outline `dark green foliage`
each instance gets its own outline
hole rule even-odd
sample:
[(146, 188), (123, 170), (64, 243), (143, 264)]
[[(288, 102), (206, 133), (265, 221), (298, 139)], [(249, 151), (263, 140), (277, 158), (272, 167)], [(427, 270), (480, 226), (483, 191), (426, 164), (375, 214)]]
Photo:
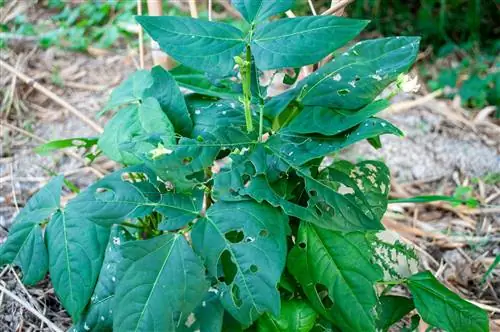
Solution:
[[(487, 331), (487, 314), (442, 287), (430, 274), (399, 275), (394, 255), (414, 259), (414, 253), (400, 243), (384, 243), (378, 236), (383, 227), (381, 220), (387, 208), (391, 177), (388, 168), (380, 161), (362, 161), (356, 164), (328, 157), (364, 139), (379, 147), (381, 134), (403, 135), (394, 125), (373, 116), (388, 106), (388, 101), (377, 98), (381, 91), (414, 63), (420, 39), (414, 37), (374, 39), (357, 43), (285, 93), (269, 99), (258, 79), (262, 70), (314, 64), (356, 36), (367, 22), (333, 17), (309, 17), (268, 21), (269, 17), (289, 9), (290, 1), (237, 0), (233, 3), (250, 25), (245, 32), (227, 24), (177, 17), (141, 17), (137, 19), (158, 43), (183, 65), (170, 73), (158, 67), (136, 72), (115, 89), (103, 112), (116, 111), (97, 144), (106, 156), (126, 166), (89, 186), (61, 208), (59, 202), (63, 177), (58, 177), (34, 196), (16, 219), (6, 243), (1, 247), (0, 262), (20, 266), (26, 284), (36, 283), (49, 271), (56, 295), (75, 322), (72, 331), (240, 331), (244, 330), (301, 332), (333, 330), (364, 331), (386, 330), (416, 307), (425, 322), (452, 331)], [(382, 295), (376, 286), (380, 283), (407, 284), (415, 300)], [(74, 143), (58, 141), (45, 149), (64, 148)], [(194, 93), (184, 96), (178, 86), (190, 88)]]

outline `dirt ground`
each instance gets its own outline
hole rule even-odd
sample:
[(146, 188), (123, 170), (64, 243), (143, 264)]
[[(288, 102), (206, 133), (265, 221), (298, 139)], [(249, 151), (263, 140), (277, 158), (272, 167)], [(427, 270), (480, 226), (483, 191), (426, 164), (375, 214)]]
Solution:
[[(500, 172), (500, 126), (490, 115), (491, 109), (473, 112), (462, 109), (457, 101), (432, 100), (422, 103), (422, 96), (398, 96), (393, 109), (383, 114), (407, 134), (404, 138), (382, 137), (383, 148), (377, 151), (363, 143), (345, 152), (344, 156), (352, 160), (373, 158), (385, 160), (393, 172), (392, 196), (399, 197), (427, 194), (453, 195), (457, 187), (471, 187), (473, 197), (480, 201), (480, 207), (470, 208), (441, 203), (415, 205), (410, 203), (391, 205), (384, 221), (388, 229), (398, 232), (404, 241), (413, 245), (421, 259), (421, 267), (432, 270), (448, 287), (487, 310), (491, 317), (492, 330), (500, 330), (500, 270), (497, 266), (486, 282), (481, 282), (485, 272), (500, 252), (500, 183), (491, 178)], [(13, 217), (33, 193), (45, 184), (53, 173), (64, 173), (76, 186), (84, 187), (97, 178), (95, 170), (85, 166), (81, 159), (81, 150), (69, 155), (59, 152), (46, 156), (37, 155), (32, 149), (43, 140), (97, 135), (94, 131), (65, 109), (2, 67), (0, 74), (2, 105), (0, 135), (0, 243), (4, 240)], [(30, 41), (16, 41), (0, 52), (0, 59), (44, 86), (72, 105), (92, 120), (106, 100), (111, 88), (136, 69), (137, 55), (134, 50), (114, 50), (90, 55), (53, 49), (43, 51)], [(49, 331), (48, 327), (24, 307), (28, 303), (41, 314), (61, 328), (68, 328), (71, 322), (60, 306), (48, 281), (44, 281), (35, 287), (26, 288), (20, 284), (15, 269), (6, 266), (0, 273), (0, 284), (20, 298), (15, 300), (0, 291), (0, 331)], [(99, 158), (95, 165), (106, 171), (112, 171), (115, 165)], [(65, 193), (65, 201), (71, 197), (71, 193)], [(101, 126), (106, 119), (98, 119)]]

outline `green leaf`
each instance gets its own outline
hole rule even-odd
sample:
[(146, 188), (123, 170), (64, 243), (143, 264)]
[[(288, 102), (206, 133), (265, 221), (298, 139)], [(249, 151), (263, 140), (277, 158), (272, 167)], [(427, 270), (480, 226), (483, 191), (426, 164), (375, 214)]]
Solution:
[(371, 253), (370, 244), (363, 233), (352, 233), (344, 234), (318, 228), (312, 224), (301, 222), (295, 245), (289, 254), (287, 267), (291, 274), (297, 279), (314, 308), (321, 314), (329, 319), (343, 330), (350, 331), (376, 331), (374, 314), (377, 299), (374, 288), (374, 283), (382, 279), (382, 271), (375, 265), (371, 263)]
[(218, 332), (222, 331), (223, 318), (224, 314), (224, 309), (219, 300), (219, 295), (212, 291), (215, 289), (211, 289), (207, 294), (199, 306), (194, 309), (192, 313), (188, 315), (186, 321), (177, 328), (175, 332)]
[(204, 194), (203, 190), (194, 189), (192, 194), (182, 194), (170, 192), (163, 194), (161, 199), (156, 206), (155, 210), (163, 215), (163, 219), (159, 225), (159, 229), (162, 230), (172, 231), (183, 227), (196, 218), (199, 217), (201, 210), (202, 212)]
[(112, 331), (113, 321), (114, 298), (117, 279), (116, 273), (118, 264), (122, 261), (123, 257), (121, 247), (127, 240), (126, 232), (116, 225), (111, 231), (110, 238), (107, 247), (106, 252), (95, 288), (89, 304), (85, 312), (80, 319), (70, 330), (72, 332), (99, 331)]
[(120, 223), (129, 218), (143, 217), (153, 212), (154, 208), (159, 205), (159, 201), (161, 196), (156, 186), (156, 176), (154, 173), (142, 166), (133, 166), (115, 172), (105, 177), (92, 185), (72, 200), (71, 205), (80, 216), (95, 223), (108, 227), (116, 223)]
[(285, 226), (287, 222), (287, 217), (271, 206), (250, 201), (230, 203), (217, 202), (208, 209), (205, 217), (196, 223), (191, 234), (194, 249), (204, 260), (210, 274), (215, 277), (221, 277), (219, 273), (221, 268), (224, 273), (224, 281), (219, 283), (222, 304), (227, 311), (245, 326), (249, 326), (263, 313), (268, 311), (278, 316), (280, 310), (280, 298), (277, 288), (278, 283), (285, 264), (286, 252), (286, 237)]
[(235, 63), (233, 58), (242, 53), (245, 46), (245, 42), (243, 38), (243, 32), (236, 28), (228, 24), (216, 22), (211, 22), (185, 17), (179, 17), (163, 16), (159, 17), (149, 16), (136, 16), (137, 21), (155, 41), (157, 41), (162, 49), (168, 54), (183, 64), (193, 68), (211, 73), (220, 76), (224, 76), (230, 73), (233, 69)]
[(151, 97), (155, 98), (159, 103), (164, 113), (165, 113), (175, 129), (175, 132), (188, 137), (192, 130), (193, 125), (183, 97), (184, 97), (172, 75), (160, 66), (155, 66), (151, 71), (154, 82), (151, 87), (144, 91), (144, 98)]
[(241, 14), (246, 21), (250, 23), (254, 23), (260, 21), (262, 21), (271, 16), (282, 13), (292, 8), (294, 4), (294, 0), (267, 1), (265, 0), (232, 0), (231, 3)]
[(320, 107), (316, 106), (310, 107), (305, 107), (291, 122), (288, 126), (284, 128), (284, 132), (290, 132), (302, 134), (306, 134), (315, 133), (329, 136), (338, 134), (357, 125), (372, 116), (378, 113), (389, 106), (389, 102), (385, 100), (378, 100), (357, 111), (350, 111)]
[(347, 147), (361, 140), (384, 134), (392, 134), (402, 136), (402, 132), (390, 123), (384, 120), (376, 118), (368, 118), (350, 131), (334, 136), (312, 136), (300, 134), (279, 133), (271, 137), (266, 144), (279, 158), (290, 165), (299, 166), (317, 158), (324, 157)]
[(38, 146), (33, 150), (39, 154), (44, 155), (57, 150), (74, 147), (88, 149), (97, 144), (98, 138), (92, 138), (76, 137), (78, 138), (73, 138), (58, 140), (54, 140), (44, 144)]
[(450, 332), (466, 331), (475, 332), (480, 332), (489, 331), (489, 320), (486, 312), (472, 304), (464, 300), (441, 284), (430, 272), (426, 271), (411, 276), (407, 281), (408, 287), (413, 296), (415, 306), (424, 321), (429, 324), (446, 330)]
[(379, 302), (377, 306), (377, 311), (378, 315), (376, 323), (378, 329), (383, 331), (387, 331), (391, 326), (399, 321), (415, 308), (412, 300), (406, 297), (398, 296), (387, 295), (379, 297)]
[(146, 155), (142, 155), (143, 161), (147, 167), (151, 168), (157, 175), (177, 192), (186, 192), (199, 185), (204, 183), (204, 169), (212, 165), (220, 149), (220, 144), (213, 144), (209, 142), (202, 142), (192, 139), (181, 139), (178, 145), (170, 147), (162, 154), (155, 157)]
[[(355, 37), (367, 25), (368, 21), (349, 19), (333, 16), (311, 16), (295, 18), (282, 19), (257, 26), (251, 41), (251, 47), (258, 69), (265, 70), (292, 67), (298, 67), (311, 64), (319, 61)], [(276, 2), (268, 2), (273, 4)]]
[(99, 115), (101, 115), (110, 110), (118, 107), (124, 105), (132, 103), (136, 103), (142, 99), (144, 91), (153, 85), (154, 81), (149, 71), (145, 70), (139, 70), (131, 75), (116, 88), (112, 92), (109, 100), (104, 108)]
[(26, 205), (16, 217), (10, 230), (6, 241), (0, 248), (0, 266), (11, 263), (15, 264), (21, 268), (23, 275), (23, 283), (30, 285), (35, 284), (46, 276), (48, 268), (48, 257), (47, 250), (44, 243), (42, 231), (40, 223), (51, 216), (60, 206), (60, 199), (63, 181), (63, 176), (58, 176), (52, 180), (30, 199)]
[(282, 301), (281, 306), (281, 311), (279, 317), (275, 318), (268, 314), (263, 315), (258, 321), (257, 326), (259, 332), (308, 332), (313, 328), (318, 315), (310, 305), (302, 300), (292, 300), (288, 301)]
[(45, 236), (49, 255), (49, 271), (55, 292), (66, 310), (76, 322), (80, 317), (91, 296), (100, 271), (107, 241), (109, 237), (109, 229), (96, 225), (80, 215), (80, 211), (74, 208), (70, 202), (64, 211), (57, 212), (48, 225)]
[(140, 163), (140, 159), (136, 158), (136, 154), (146, 153), (158, 147), (143, 141), (135, 145), (133, 151), (125, 151), (120, 147), (124, 144), (137, 140), (137, 137), (152, 135), (159, 135), (164, 145), (175, 145), (175, 135), (173, 126), (166, 114), (162, 110), (160, 105), (156, 99), (148, 97), (139, 105), (131, 105), (119, 111), (106, 125), (103, 133), (98, 142), (99, 148), (111, 159), (124, 164), (131, 165)]
[(208, 288), (208, 283), (205, 277), (204, 269), (200, 259), (196, 256), (183, 236), (179, 234), (166, 234), (148, 240), (128, 242), (122, 247), (124, 258), (123, 264), (126, 269), (116, 288), (113, 330), (118, 331), (174, 331), (177, 324), (182, 317), (190, 313), (203, 299)]
[(419, 37), (394, 37), (363, 41), (358, 43), (341, 55), (335, 58), (317, 71), (300, 82), (295, 89), (302, 90), (301, 101), (305, 106), (318, 106), (353, 110), (361, 108), (369, 103), (390, 83), (396, 79), (399, 74), (408, 70), (415, 60), (419, 49)]
[(195, 70), (189, 67), (182, 65), (180, 65), (169, 71), (179, 85), (194, 92), (209, 96), (220, 98), (238, 99), (242, 94), (241, 89), (241, 85), (235, 83), (229, 79), (212, 79), (204, 72)]

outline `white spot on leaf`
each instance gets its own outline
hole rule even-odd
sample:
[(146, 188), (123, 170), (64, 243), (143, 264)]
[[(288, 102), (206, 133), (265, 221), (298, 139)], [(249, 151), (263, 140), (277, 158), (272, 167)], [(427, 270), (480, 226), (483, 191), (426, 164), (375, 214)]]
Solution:
[(339, 81), (342, 79), (342, 76), (338, 73), (332, 77), (333, 80), (338, 82)]

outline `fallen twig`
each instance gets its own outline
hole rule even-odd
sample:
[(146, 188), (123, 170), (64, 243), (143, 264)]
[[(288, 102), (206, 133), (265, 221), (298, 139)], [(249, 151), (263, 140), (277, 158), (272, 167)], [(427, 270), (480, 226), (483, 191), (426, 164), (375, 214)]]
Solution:
[(20, 298), (6, 288), (2, 285), (0, 285), (0, 292), (3, 293), (8, 296), (21, 305), (27, 310), (34, 315), (44, 322), (48, 327), (54, 331), (59, 332), (63, 332), (63, 330), (58, 327), (42, 314), (39, 312), (28, 303), (24, 300)]
[(99, 133), (103, 133), (103, 128), (92, 120), (90, 119), (66, 101), (42, 85), (31, 78), (5, 62), (0, 59), (0, 66), (4, 68), (21, 79), (21, 80), (30, 85), (57, 103), (65, 108), (94, 130)]

